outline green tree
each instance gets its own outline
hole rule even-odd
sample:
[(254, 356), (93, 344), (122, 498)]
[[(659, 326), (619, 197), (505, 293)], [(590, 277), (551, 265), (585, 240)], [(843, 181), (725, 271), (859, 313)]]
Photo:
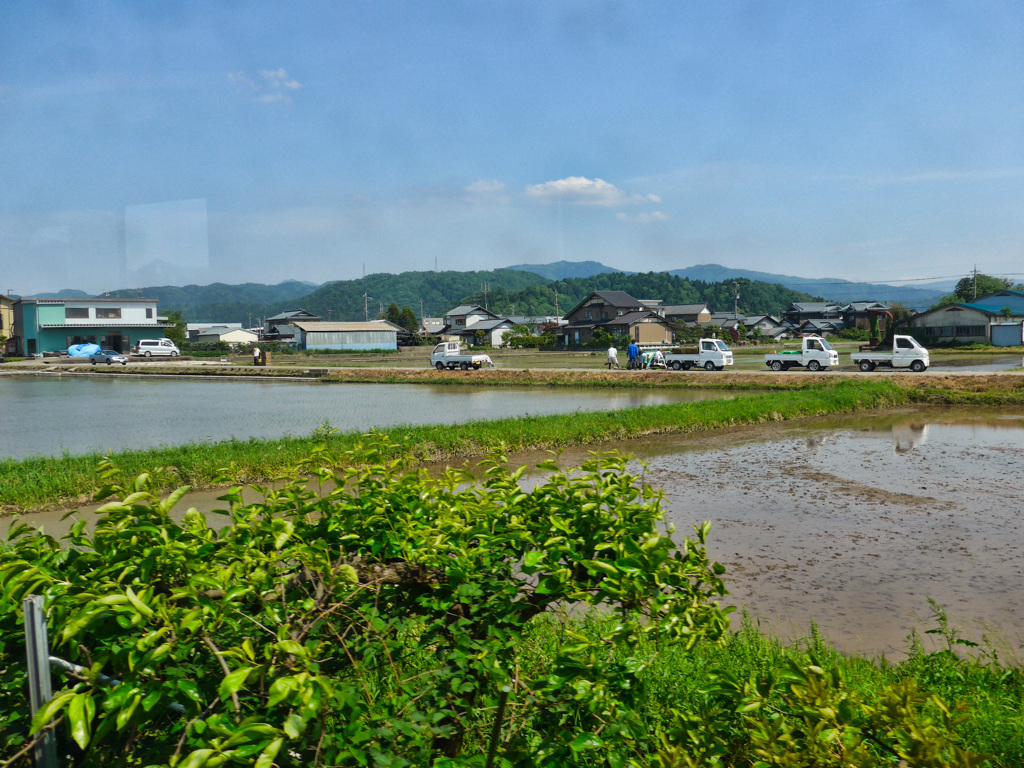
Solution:
[(959, 280), (952, 293), (941, 298), (934, 307), (955, 303), (970, 303), (976, 299), (1009, 288), (1012, 284), (1011, 280), (979, 273), (978, 275), (971, 274)]
[(164, 329), (164, 335), (180, 348), (184, 345), (187, 339), (187, 325), (180, 311), (174, 310), (166, 312), (167, 322), (173, 325), (171, 327)]
[(419, 327), (419, 321), (413, 311), (406, 305), (401, 311), (399, 320), (397, 324), (409, 331), (414, 332), (418, 331)]
[(395, 302), (392, 302), (388, 307), (382, 318), (396, 325), (401, 325), (401, 311)]

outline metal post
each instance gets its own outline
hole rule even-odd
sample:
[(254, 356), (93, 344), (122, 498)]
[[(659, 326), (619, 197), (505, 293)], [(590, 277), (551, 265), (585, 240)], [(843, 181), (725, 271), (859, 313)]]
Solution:
[[(42, 596), (30, 596), (23, 599), (23, 604), (31, 711), (32, 717), (52, 696), (47, 628), (44, 607), (44, 600)], [(35, 768), (58, 768), (55, 735), (52, 728), (47, 727), (41, 733), (41, 737), (34, 747), (33, 757)]]

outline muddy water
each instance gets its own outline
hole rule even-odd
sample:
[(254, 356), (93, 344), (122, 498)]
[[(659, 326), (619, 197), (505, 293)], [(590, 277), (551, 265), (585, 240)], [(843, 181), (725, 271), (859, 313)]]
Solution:
[(766, 441), (763, 434), (708, 450), (680, 450), (667, 443), (637, 451), (647, 465), (651, 483), (664, 489), (670, 500), (667, 516), (681, 532), (706, 519), (713, 522), (710, 554), (726, 565), (732, 604), (746, 608), (764, 626), (784, 637), (807, 637), (812, 620), (840, 649), (898, 657), (906, 654), (908, 633), (935, 628), (928, 597), (944, 607), (963, 635), (978, 642), (986, 635), (1007, 660), (1024, 641), (1024, 527), (1020, 518), (1024, 488), (1024, 413), (908, 413), (902, 418), (884, 417), (837, 420), (824, 429), (786, 429)]
[[(606, 446), (633, 453), (646, 466), (647, 480), (665, 491), (667, 517), (681, 536), (704, 519), (713, 522), (709, 553), (727, 567), (728, 603), (746, 609), (765, 629), (787, 638), (807, 637), (812, 622), (842, 650), (898, 658), (906, 655), (908, 633), (934, 628), (928, 597), (942, 605), (964, 637), (978, 641), (985, 635), (1005, 660), (1017, 659), (1024, 640), (1024, 531), (1020, 515), (1024, 490), (1024, 411), (971, 409), (957, 410), (911, 410), (743, 429), (700, 436), (672, 437)], [(58, 536), (70, 521), (60, 522), (61, 512), (22, 517)], [(180, 507), (219, 508), (218, 491), (189, 496)], [(562, 453), (562, 466), (575, 466), (587, 457), (586, 448)], [(515, 464), (534, 464), (546, 455), (524, 454), (512, 458)]]

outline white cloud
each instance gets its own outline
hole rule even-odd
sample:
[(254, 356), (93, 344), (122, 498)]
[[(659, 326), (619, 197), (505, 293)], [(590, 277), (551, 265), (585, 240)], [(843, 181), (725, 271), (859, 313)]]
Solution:
[(1024, 168), (1006, 168), (969, 171), (950, 171), (942, 170), (902, 175), (882, 175), (871, 177), (853, 177), (858, 181), (867, 186), (883, 186), (907, 184), (938, 183), (959, 182), (959, 181), (980, 182), (1019, 178), (1024, 177)]
[(614, 185), (601, 179), (591, 179), (576, 176), (529, 186), (526, 189), (526, 197), (541, 201), (559, 200), (578, 205), (586, 205), (604, 207), (616, 207), (644, 203), (661, 203), (660, 198), (655, 195), (643, 195), (636, 193), (625, 192)]
[(666, 221), (669, 219), (668, 215), (660, 211), (655, 211), (650, 213), (629, 214), (622, 212), (618, 213), (616, 218), (620, 221), (630, 223), (649, 224), (649, 223)]
[(290, 78), (284, 68), (273, 70), (259, 70), (254, 78), (250, 76), (243, 70), (228, 75), (229, 82), (234, 85), (239, 92), (252, 95), (257, 101), (268, 103), (275, 102), (287, 102), (291, 101), (290, 91), (300, 90), (302, 86), (296, 79)]
[(477, 195), (503, 194), (508, 188), (505, 184), (495, 180), (480, 180), (464, 188), (468, 194)]

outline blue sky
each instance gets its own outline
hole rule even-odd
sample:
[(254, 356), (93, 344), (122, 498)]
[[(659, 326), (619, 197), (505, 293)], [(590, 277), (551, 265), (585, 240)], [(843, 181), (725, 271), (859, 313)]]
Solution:
[(489, 269), (512, 264), (591, 259), (626, 270), (666, 270), (707, 263), (796, 275), (882, 281), (963, 275), (972, 269), (1024, 278), (1024, 6), (1019, 2), (501, 2), (155, 2), (6, 0), (0, 7), (0, 287), (21, 294), (72, 287), (93, 291), (162, 283), (352, 279), (366, 272), (442, 269)]

